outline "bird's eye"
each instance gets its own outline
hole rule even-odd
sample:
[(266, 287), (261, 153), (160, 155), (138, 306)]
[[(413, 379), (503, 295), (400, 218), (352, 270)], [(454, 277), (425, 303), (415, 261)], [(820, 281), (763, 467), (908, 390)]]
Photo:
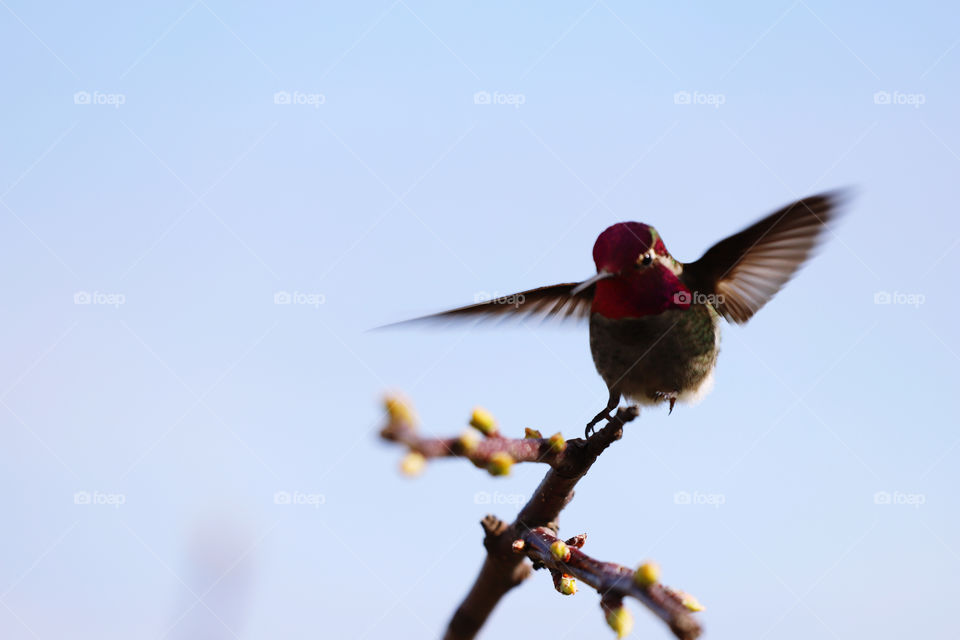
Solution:
[(639, 260), (639, 265), (644, 266), (648, 266), (652, 263), (653, 259), (653, 255), (651, 253), (647, 253), (642, 256), (640, 262)]

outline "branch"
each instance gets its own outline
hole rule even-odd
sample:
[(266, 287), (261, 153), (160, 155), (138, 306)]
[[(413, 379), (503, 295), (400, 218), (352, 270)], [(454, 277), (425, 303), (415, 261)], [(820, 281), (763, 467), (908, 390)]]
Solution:
[[(636, 407), (620, 409), (615, 417), (588, 439), (578, 438), (565, 442), (559, 433), (547, 439), (528, 429), (525, 440), (501, 437), (492, 416), (480, 409), (474, 411), (470, 424), (487, 437), (479, 441), (474, 437), (446, 438), (422, 438), (416, 431), (416, 420), (408, 405), (396, 398), (387, 398), (390, 421), (381, 432), (382, 438), (405, 445), (410, 450), (402, 466), (406, 473), (418, 473), (431, 457), (465, 457), (495, 475), (505, 475), (514, 462), (544, 462), (551, 468), (512, 524), (508, 524), (489, 514), (482, 522), (487, 556), (472, 587), (452, 617), (444, 636), (445, 640), (468, 640), (474, 638), (504, 595), (530, 575), (529, 557), (535, 561), (535, 567), (550, 566), (558, 588), (563, 577), (576, 576), (599, 591), (609, 624), (621, 633), (624, 615), (629, 615), (622, 606), (622, 597), (628, 595), (636, 598), (664, 620), (680, 640), (692, 640), (700, 634), (700, 627), (684, 605), (683, 595), (658, 584), (631, 588), (619, 582), (625, 567), (595, 561), (578, 551), (576, 563), (570, 566), (547, 562), (540, 548), (548, 535), (552, 538), (547, 547), (555, 541), (556, 519), (573, 497), (575, 485), (588, 471), (601, 453), (622, 436), (624, 425), (637, 417)], [(585, 537), (570, 540), (571, 546), (578, 546)]]
[(555, 536), (553, 531), (544, 527), (539, 527), (526, 533), (521, 539), (523, 544), (517, 544), (534, 563), (534, 567), (548, 567), (554, 576), (555, 585), (560, 593), (571, 594), (576, 591), (576, 586), (562, 580), (570, 577), (578, 579), (592, 587), (601, 595), (601, 602), (610, 623), (611, 614), (624, 621), (624, 614), (619, 612), (622, 607), (622, 599), (627, 596), (637, 599), (667, 624), (678, 638), (691, 640), (698, 637), (701, 629), (689, 612), (702, 609), (697, 601), (683, 592), (671, 589), (659, 583), (659, 571), (654, 564), (646, 564), (636, 571), (618, 564), (595, 560), (580, 550), (587, 536), (581, 535), (564, 542)]
[[(484, 432), (487, 437), (481, 440), (473, 433), (469, 432), (457, 438), (429, 438), (420, 436), (414, 424), (401, 420), (393, 420), (379, 433), (383, 438), (406, 446), (410, 452), (418, 455), (425, 459), (447, 457), (465, 457), (479, 467), (488, 468), (497, 463), (507, 461), (504, 456), (509, 456), (507, 467), (518, 462), (541, 462), (554, 466), (567, 445), (559, 433), (549, 438), (542, 438), (538, 432), (529, 429), (527, 437), (520, 439), (504, 438), (493, 426), (488, 432)], [(475, 418), (472, 422), (483, 424)]]

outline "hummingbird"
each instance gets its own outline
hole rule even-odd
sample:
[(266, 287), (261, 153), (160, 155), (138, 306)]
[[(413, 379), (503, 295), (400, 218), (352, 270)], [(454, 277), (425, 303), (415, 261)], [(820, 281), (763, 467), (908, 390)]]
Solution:
[(739, 324), (747, 323), (795, 274), (819, 244), (829, 222), (836, 218), (845, 199), (845, 191), (833, 191), (810, 196), (789, 204), (712, 246), (696, 261), (684, 263), (672, 257), (656, 228), (641, 222), (620, 222), (609, 227), (598, 236), (592, 251), (596, 274), (580, 282), (550, 285), (402, 322), (536, 315), (558, 318), (577, 318), (589, 321), (589, 341), (593, 361), (610, 394), (607, 403), (585, 427), (588, 438), (599, 421), (613, 419), (622, 397), (641, 405), (668, 405), (671, 414), (676, 402), (695, 404), (711, 390), (719, 349), (721, 320)]

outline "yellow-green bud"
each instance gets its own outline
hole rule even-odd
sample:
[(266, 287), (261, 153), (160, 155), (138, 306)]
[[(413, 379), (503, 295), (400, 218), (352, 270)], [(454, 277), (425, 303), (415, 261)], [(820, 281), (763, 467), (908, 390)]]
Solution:
[(537, 430), (529, 428), (525, 428), (525, 439), (542, 439), (542, 434)]
[(684, 607), (693, 612), (699, 612), (705, 610), (705, 607), (693, 595), (683, 592), (679, 592)]
[(550, 437), (548, 441), (551, 450), (556, 453), (560, 453), (564, 451), (566, 447), (566, 442), (562, 435), (558, 432)]
[(571, 553), (566, 543), (557, 539), (550, 546), (550, 551), (554, 558), (559, 561), (565, 562), (569, 560)]
[(623, 638), (629, 634), (633, 627), (633, 618), (631, 612), (622, 604), (617, 607), (608, 609), (606, 617), (606, 621), (613, 631), (614, 630), (618, 638)]
[(660, 577), (660, 568), (655, 562), (645, 562), (639, 566), (635, 572), (633, 577), (635, 584), (642, 588), (646, 588), (658, 582)]
[(573, 595), (576, 593), (577, 589), (576, 579), (568, 574), (563, 574), (559, 582), (558, 591), (564, 595)]
[(386, 396), (384, 400), (385, 407), (392, 422), (398, 422), (410, 426), (416, 426), (417, 420), (412, 408), (408, 402), (400, 395), (391, 394)]
[(511, 467), (515, 461), (507, 452), (496, 452), (491, 457), (487, 469), (491, 475), (498, 476), (508, 475)]
[(424, 471), (427, 460), (420, 452), (411, 451), (403, 458), (400, 464), (400, 469), (403, 474), (410, 477), (418, 476)]
[(479, 437), (475, 431), (470, 431), (468, 430), (461, 434), (458, 439), (458, 443), (464, 453), (468, 455), (475, 451), (479, 443)]
[(486, 436), (492, 436), (497, 434), (498, 430), (496, 421), (491, 413), (482, 407), (477, 407), (473, 410), (469, 424), (475, 428)]

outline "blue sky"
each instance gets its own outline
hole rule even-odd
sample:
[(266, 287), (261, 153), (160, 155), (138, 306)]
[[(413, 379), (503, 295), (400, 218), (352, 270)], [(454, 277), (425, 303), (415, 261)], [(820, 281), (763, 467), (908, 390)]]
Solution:
[[(479, 520), (488, 510), (510, 519), (545, 471), (529, 465), (496, 480), (461, 462), (436, 461), (416, 480), (399, 477), (400, 452), (377, 441), (383, 391), (400, 388), (413, 399), (428, 433), (458, 434), (476, 404), (489, 408), (511, 434), (529, 427), (576, 436), (607, 396), (589, 356), (586, 327), (542, 325), (367, 333), (370, 327), (495, 295), (589, 276), (594, 237), (613, 222), (636, 219), (656, 226), (678, 260), (693, 260), (712, 243), (793, 198), (851, 184), (859, 195), (819, 256), (745, 327), (725, 327), (715, 391), (697, 407), (646, 411), (582, 484), (560, 523), (564, 533), (588, 532), (591, 555), (628, 564), (654, 557), (668, 582), (699, 597), (708, 638), (949, 637), (960, 572), (959, 434), (950, 399), (957, 389), (956, 276), (960, 259), (957, 11), (940, 3), (657, 3), (438, 3), (256, 4), (198, 0), (164, 4), (3, 2), (0, 7), (0, 114), (0, 306), (6, 338), (0, 341), (0, 465), (6, 522), (0, 561), (0, 634), (5, 638), (195, 638), (436, 637), (474, 577), (483, 557)], [(563, 599), (539, 573), (498, 607), (485, 636), (603, 637), (607, 631), (590, 590)], [(635, 637), (669, 637), (663, 627), (634, 602)], [(299, 499), (277, 505), (278, 491)]]

